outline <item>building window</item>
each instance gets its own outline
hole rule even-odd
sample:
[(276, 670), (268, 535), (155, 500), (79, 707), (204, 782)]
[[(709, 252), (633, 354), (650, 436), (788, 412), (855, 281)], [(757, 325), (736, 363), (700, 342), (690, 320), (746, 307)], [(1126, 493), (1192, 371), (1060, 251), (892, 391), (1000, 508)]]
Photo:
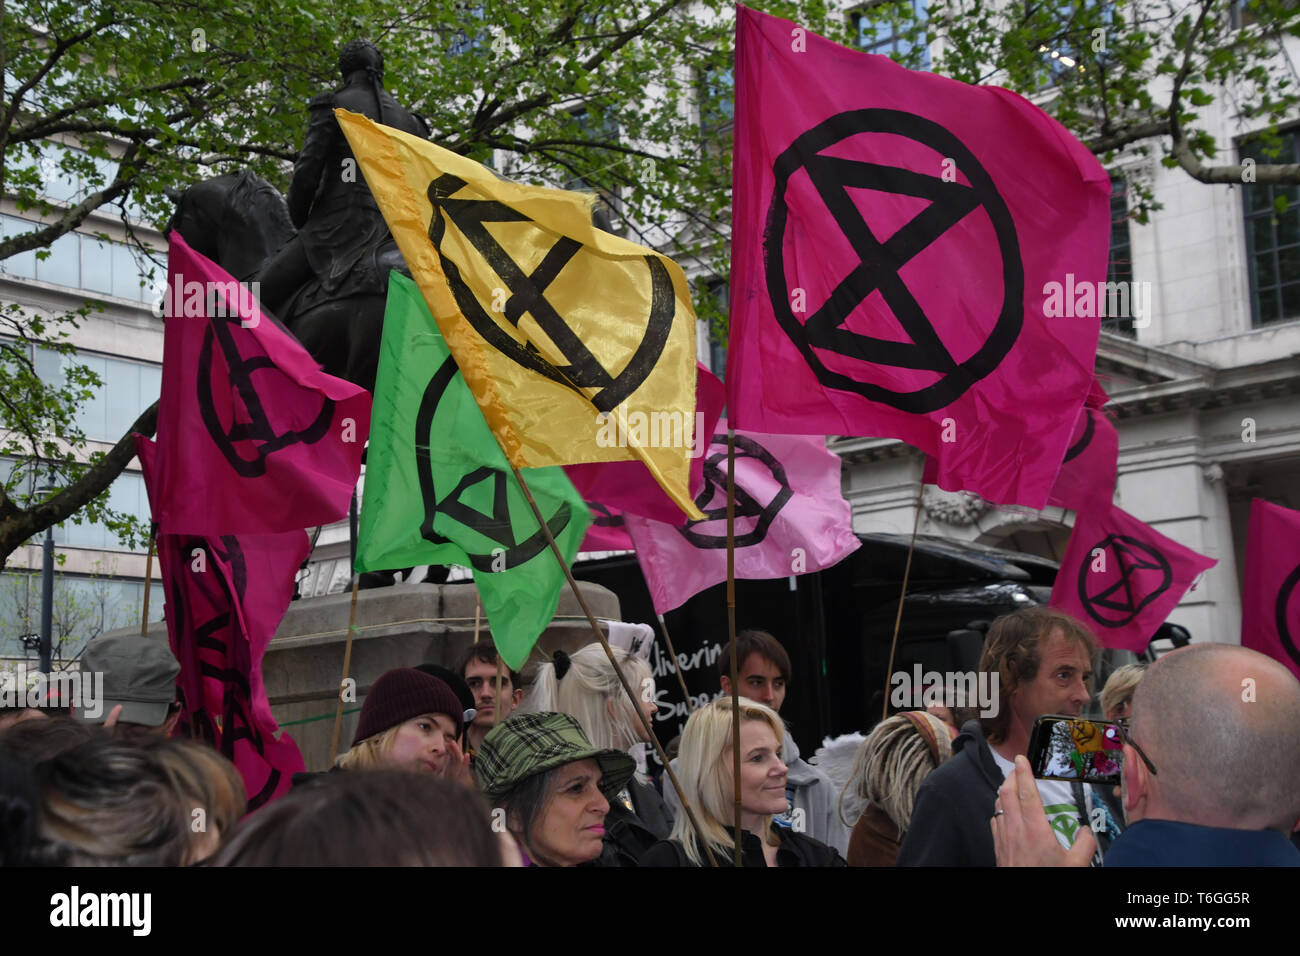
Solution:
[(701, 137), (706, 146), (722, 137), (730, 137), (734, 122), (734, 69), (732, 63), (712, 65), (701, 71), (697, 84)]
[[(1131, 284), (1133, 278), (1126, 180), (1121, 176), (1112, 177), (1110, 245), (1107, 272), (1107, 282)], [(1102, 329), (1136, 338), (1133, 318), (1129, 316), (1111, 316), (1103, 319)]]
[(455, 56), (486, 48), (491, 42), (491, 34), (482, 26), (486, 13), (484, 3), (460, 3), (455, 6), (462, 23), (468, 24), (469, 29), (463, 26), (458, 28), (451, 33), (448, 45), (448, 54)]
[[(1300, 318), (1300, 186), (1244, 183), (1242, 189), (1253, 324), (1257, 326)], [(1281, 151), (1276, 155), (1265, 155), (1263, 144), (1257, 140), (1246, 141), (1239, 146), (1242, 161), (1253, 160), (1257, 164), (1293, 164), (1297, 161), (1300, 128), (1281, 133)]]
[[(712, 323), (710, 323), (708, 364), (711, 372), (720, 380), (725, 380), (727, 357), (727, 347), (719, 339)], [(729, 313), (729, 282), (723, 278), (709, 281), (706, 287), (709, 296), (716, 304), (724, 317)]]
[[(31, 278), (88, 292), (144, 302), (152, 301), (154, 292), (131, 247), (119, 242), (107, 242), (82, 233), (71, 232), (65, 234), (47, 247), (51, 255), (43, 259), (37, 259), (37, 250), (32, 250), (0, 260), (0, 272), (16, 277)], [(7, 215), (0, 217), (0, 238), (8, 238), (38, 230), (42, 224)]]
[[(924, 23), (926, 16), (926, 0), (891, 0), (885, 3), (874, 3), (849, 12), (850, 29), (854, 44), (864, 52), (888, 56), (903, 63), (915, 48), (919, 48), (920, 68), (928, 69), (930, 63), (928, 46), (925, 42)], [(910, 22), (904, 15), (910, 6)]]
[[(143, 581), (118, 578), (110, 571), (102, 574), (74, 575), (56, 571), (53, 580), (53, 612), (50, 616), (54, 663), (74, 661), (90, 640), (102, 633), (119, 628), (139, 624), (143, 602)], [(40, 573), (14, 572), (0, 573), (0, 657), (34, 659), (37, 655), (36, 641), (41, 629), (42, 579)], [(151, 593), (149, 620), (154, 623), (163, 619), (163, 599), (156, 584)]]

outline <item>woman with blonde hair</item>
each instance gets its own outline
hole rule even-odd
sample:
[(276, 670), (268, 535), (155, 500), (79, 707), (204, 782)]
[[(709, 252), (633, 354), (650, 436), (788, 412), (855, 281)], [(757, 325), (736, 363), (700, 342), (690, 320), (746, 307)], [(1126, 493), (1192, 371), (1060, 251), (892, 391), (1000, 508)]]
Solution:
[[(733, 699), (725, 696), (693, 712), (683, 730), (676, 771), (702, 830), (698, 835), (684, 814), (677, 816), (670, 838), (655, 845), (641, 858), (641, 866), (682, 866), (733, 865), (735, 844), (734, 822)], [(784, 728), (775, 710), (741, 697), (739, 702), (741, 770), (740, 786), (742, 863), (745, 867), (844, 866), (844, 861), (835, 850), (795, 829), (777, 826), (773, 818), (787, 810), (786, 784), (787, 768), (781, 759)]]
[[(627, 752), (649, 742), (640, 720), (602, 646), (591, 643), (570, 655), (561, 650), (554, 653), (553, 660), (540, 666), (520, 710), (526, 713), (560, 712), (575, 718), (593, 747)], [(645, 851), (670, 834), (674, 816), (661, 796), (642, 774), (635, 775), (611, 800), (605, 824), (606, 833), (599, 866), (634, 866)], [(648, 722), (657, 711), (654, 682), (648, 663), (620, 647), (612, 650), (627, 682), (639, 696), (641, 711)]]
[(867, 803), (853, 827), (848, 852), (849, 866), (893, 866), (909, 825), (917, 792), (927, 775), (952, 755), (951, 739), (945, 723), (937, 716), (921, 711), (907, 711), (895, 715), (879, 723), (859, 747), (852, 774), (841, 796), (841, 812), (850, 787), (858, 799)]

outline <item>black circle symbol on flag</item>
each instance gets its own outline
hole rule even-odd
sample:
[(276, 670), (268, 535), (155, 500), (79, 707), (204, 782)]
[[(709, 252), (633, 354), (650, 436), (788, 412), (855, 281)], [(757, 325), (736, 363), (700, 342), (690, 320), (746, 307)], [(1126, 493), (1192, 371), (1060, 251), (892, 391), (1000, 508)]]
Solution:
[[(215, 317), (207, 320), (199, 355), (196, 380), (198, 405), (202, 422), (217, 448), (240, 476), (247, 478), (259, 477), (265, 474), (269, 455), (295, 444), (313, 444), (325, 436), (334, 417), (335, 401), (323, 397), (319, 413), (306, 427), (276, 432), (252, 378), (258, 371), (268, 369), (274, 374), (281, 374), (268, 356), (244, 359), (231, 331), (231, 324), (240, 320)], [(229, 386), (235, 391), (247, 417), (241, 421), (237, 411), (231, 422), (223, 422), (217, 410), (213, 386), (214, 342), (218, 343), (227, 366)], [(242, 450), (251, 450), (251, 457), (246, 457)], [(215, 380), (224, 386), (218, 375)]]
[[(417, 473), (423, 498), (425, 515), (420, 528), (421, 535), (433, 544), (453, 543), (464, 550), (473, 568), (487, 572), (507, 570), (520, 566), (549, 547), (541, 527), (521, 542), (517, 537), (509, 505), (508, 489), (514, 478), (503, 469), (483, 465), (464, 474), (453, 489), (441, 497), (434, 483), (429, 450), (433, 435), (434, 422), (445, 391), (459, 373), (456, 363), (449, 355), (433, 376), (425, 392), (417, 415), (415, 448)], [(495, 543), (496, 547), (487, 553), (471, 553), (462, 543), (440, 533), (433, 528), (439, 514), (460, 524)], [(489, 479), (493, 482), (491, 513), (486, 513), (467, 504), (462, 500), (467, 490)], [(573, 511), (564, 500), (546, 523), (553, 537), (558, 537), (568, 525)]]
[[(652, 372), (669, 338), (676, 310), (675, 292), (668, 270), (656, 256), (645, 256), (651, 282), (651, 301), (642, 341), (618, 373), (607, 370), (545, 296), (547, 289), (583, 247), (581, 243), (561, 235), (532, 272), (525, 272), (487, 229), (485, 223), (526, 223), (534, 220), (499, 201), (450, 198), (467, 184), (453, 174), (444, 174), (429, 184), (427, 194), (433, 209), (428, 236), (440, 255), (442, 267), (462, 314), (488, 343), (523, 367), (586, 395), (587, 388), (598, 390), (589, 398), (599, 412), (610, 412), (635, 392)], [(527, 312), (566, 359), (569, 365), (553, 366), (530, 344), (521, 344), (491, 317), (463, 279), (459, 268), (443, 250), (447, 218), (470, 242), (510, 293), (504, 304), (504, 319), (515, 327)]]
[(1300, 618), (1300, 600), (1292, 600), (1298, 597), (1297, 586), (1300, 582), (1300, 564), (1288, 576), (1279, 590), (1275, 607), (1275, 620), (1278, 636), (1286, 652), (1296, 663), (1300, 665), (1300, 647), (1297, 647), (1296, 638), (1291, 629), (1290, 622)]
[[(1123, 627), (1135, 620), (1140, 612), (1171, 588), (1173, 577), (1170, 562), (1160, 551), (1140, 540), (1128, 535), (1110, 534), (1088, 550), (1079, 572), (1078, 591), (1081, 604), (1092, 619), (1103, 626), (1113, 628)], [(1094, 556), (1099, 548), (1108, 568), (1103, 572), (1093, 572)], [(1099, 590), (1094, 590), (1099, 579), (1104, 586)]]
[[(989, 174), (957, 136), (931, 120), (909, 112), (887, 109), (862, 109), (838, 113), (800, 135), (774, 162), (775, 183), (764, 236), (766, 283), (775, 318), (824, 387), (852, 392), (910, 413), (925, 414), (945, 407), (998, 367), (1014, 345), (1023, 326), (1025, 277), (1014, 219)], [(999, 256), (1004, 295), (995, 321), (981, 346), (962, 361), (953, 355), (899, 273), (903, 267), (976, 209), (982, 209), (991, 223)], [(811, 233), (838, 227), (859, 261), (821, 305), (808, 304), (805, 322), (796, 317), (786, 267), (784, 245), (790, 211), (786, 193), (793, 177), (803, 169), (829, 214), (825, 223), (804, 224)], [(827, 155), (827, 150), (864, 133), (909, 138), (934, 152), (936, 174), (942, 159), (953, 161), (970, 185), (903, 168)], [(879, 241), (848, 193), (849, 188), (874, 190), (930, 200), (927, 207), (884, 242)], [(853, 311), (877, 290), (910, 341), (897, 341), (854, 332), (844, 327)], [(859, 378), (883, 367), (917, 370), (939, 378), (912, 390), (895, 389)], [(818, 351), (845, 357), (830, 368)], [(944, 281), (956, 284), (973, 277), (946, 276)], [(851, 368), (853, 376), (836, 369)]]
[(1091, 442), (1095, 434), (1096, 426), (1091, 412), (1086, 409), (1083, 411), (1085, 422), (1083, 433), (1077, 441), (1071, 445), (1066, 454), (1062, 464), (1069, 462), (1084, 452)]
[[(747, 490), (737, 483), (735, 487), (734, 517), (738, 528), (742, 520), (754, 519), (752, 527), (744, 533), (736, 532), (733, 545), (738, 549), (760, 543), (764, 539), (773, 520), (792, 496), (793, 492), (781, 462), (759, 443), (747, 436), (735, 435), (737, 467), (742, 457), (749, 457), (758, 461), (768, 470), (779, 487), (777, 493), (765, 504), (761, 503)], [(727, 516), (727, 477), (725, 469), (728, 453), (724, 450), (710, 455), (704, 461), (705, 484), (694, 503), (706, 515), (703, 520), (688, 522), (677, 530), (696, 548), (727, 548), (726, 520)], [(726, 443), (727, 436), (723, 434), (713, 436), (713, 443)], [(714, 523), (714, 529), (710, 534), (699, 529)], [(720, 531), (715, 523), (721, 521)]]

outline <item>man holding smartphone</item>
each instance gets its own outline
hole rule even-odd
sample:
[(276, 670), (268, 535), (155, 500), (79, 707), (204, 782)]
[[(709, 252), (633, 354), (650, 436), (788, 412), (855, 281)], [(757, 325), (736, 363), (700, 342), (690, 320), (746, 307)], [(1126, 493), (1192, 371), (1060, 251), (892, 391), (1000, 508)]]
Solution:
[[(1036, 607), (1014, 612), (994, 620), (987, 634), (979, 669), (994, 674), (999, 682), (1001, 707), (993, 717), (967, 722), (953, 745), (954, 757), (931, 773), (919, 790), (910, 824), (896, 863), (901, 866), (995, 866), (997, 861), (989, 822), (1001, 782), (1015, 769), (1015, 757), (1026, 754), (1033, 724), (1043, 714), (1079, 716), (1091, 697), (1088, 689), (1095, 649), (1093, 637), (1084, 624), (1052, 608)], [(1061, 781), (1037, 781), (1049, 828), (1064, 849), (1072, 846), (1081, 828), (1085, 830), (1093, 804), (1081, 788)]]
[[(1128, 825), (1107, 854), (1107, 866), (1300, 866), (1300, 853), (1288, 839), (1300, 817), (1300, 684), (1285, 666), (1255, 651), (1234, 645), (1197, 644), (1168, 653), (1153, 664), (1133, 694), (1131, 721), (1123, 748), (1122, 775), (1123, 803)], [(1053, 838), (1027, 761), (1018, 758), (1016, 771), (1003, 783), (990, 824), (999, 866), (1087, 865), (1094, 845), (1091, 833), (1083, 833), (1068, 853)]]

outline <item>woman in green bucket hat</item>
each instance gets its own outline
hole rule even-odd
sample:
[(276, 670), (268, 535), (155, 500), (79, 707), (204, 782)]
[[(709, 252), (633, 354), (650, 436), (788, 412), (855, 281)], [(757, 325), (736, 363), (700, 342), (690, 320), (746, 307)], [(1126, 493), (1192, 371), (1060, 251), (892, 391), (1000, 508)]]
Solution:
[(501, 818), (525, 855), (526, 866), (574, 866), (600, 857), (609, 801), (625, 787), (635, 771), (635, 762), (626, 752), (594, 748), (575, 719), (567, 714), (545, 712), (514, 715), (490, 731), (479, 748), (474, 769), (480, 788), (494, 808), (494, 821)]

